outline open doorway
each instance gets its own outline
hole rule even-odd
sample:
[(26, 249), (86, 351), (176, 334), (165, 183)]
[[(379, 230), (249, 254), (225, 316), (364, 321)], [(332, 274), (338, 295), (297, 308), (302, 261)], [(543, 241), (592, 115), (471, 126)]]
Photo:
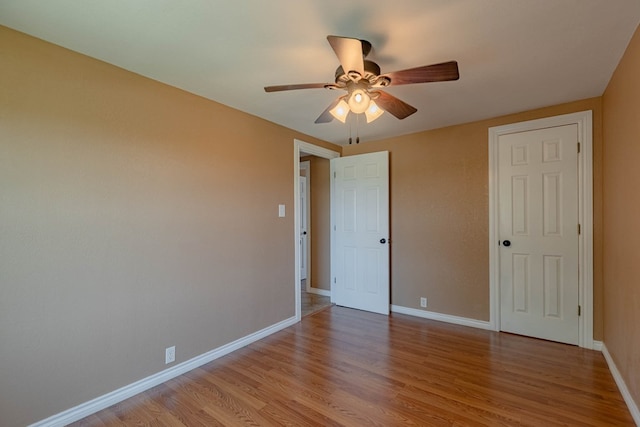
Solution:
[(301, 153), (300, 164), (300, 241), (301, 317), (312, 314), (331, 305), (331, 229), (330, 168), (329, 159)]
[[(331, 272), (330, 268), (331, 250), (330, 215), (331, 209), (329, 160), (341, 156), (337, 152), (298, 140), (294, 140), (294, 205), (295, 217), (294, 222), (295, 252), (296, 316), (299, 321), (303, 315), (310, 314), (331, 303)], [(301, 194), (304, 189), (300, 176), (305, 176), (307, 206), (302, 206), (306, 198)], [(301, 275), (302, 267), (306, 270), (306, 279)], [(307, 225), (304, 231), (302, 228), (306, 220)], [(301, 217), (306, 214), (306, 218)]]

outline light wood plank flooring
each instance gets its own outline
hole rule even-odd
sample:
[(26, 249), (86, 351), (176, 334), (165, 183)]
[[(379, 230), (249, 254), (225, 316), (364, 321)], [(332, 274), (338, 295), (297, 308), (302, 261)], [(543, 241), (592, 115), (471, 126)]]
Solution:
[(308, 292), (306, 290), (306, 281), (304, 278), (301, 282), (301, 316), (304, 317), (311, 314), (324, 309), (331, 305), (330, 297)]
[(518, 336), (463, 327), (394, 314), (389, 317), (334, 306), (304, 318), (302, 322), (74, 424), (78, 426), (269, 426), (273, 425), (308, 426), (629, 426), (635, 425), (600, 352)]
[(305, 291), (301, 293), (301, 316), (305, 317), (318, 311), (328, 308), (331, 305), (330, 298), (331, 297), (318, 295), (313, 293), (309, 293)]

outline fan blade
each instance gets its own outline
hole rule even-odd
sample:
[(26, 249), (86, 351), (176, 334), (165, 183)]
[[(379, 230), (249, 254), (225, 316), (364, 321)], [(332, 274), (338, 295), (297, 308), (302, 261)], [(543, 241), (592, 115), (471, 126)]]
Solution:
[(379, 93), (380, 95), (375, 101), (377, 105), (397, 118), (401, 120), (409, 116), (417, 111), (417, 109), (410, 105), (391, 95), (386, 92), (380, 91), (379, 90), (371, 93)]
[(330, 112), (340, 101), (343, 97), (338, 97), (331, 103), (315, 121), (316, 124), (322, 123), (326, 123), (331, 122), (334, 118), (332, 114)]
[(418, 67), (384, 74), (391, 79), (390, 85), (399, 85), (419, 83), (458, 80), (459, 78), (458, 66), (456, 61), (452, 61), (443, 63)]
[(311, 83), (307, 84), (294, 84), (286, 85), (268, 86), (263, 88), (267, 92), (272, 92), (292, 90), (305, 89), (325, 88), (327, 86), (332, 84), (326, 83)]
[(362, 76), (364, 76), (363, 44), (361, 40), (357, 39), (329, 35), (327, 38), (337, 57), (345, 73), (349, 73), (351, 71), (357, 71)]

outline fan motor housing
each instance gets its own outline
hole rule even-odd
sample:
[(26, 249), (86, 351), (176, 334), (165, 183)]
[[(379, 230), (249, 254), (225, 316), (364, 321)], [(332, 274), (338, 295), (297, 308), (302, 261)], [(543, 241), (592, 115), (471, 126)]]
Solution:
[[(364, 76), (360, 76), (360, 78), (365, 80), (372, 84), (375, 82), (380, 73), (380, 67), (374, 61), (364, 60)], [(340, 66), (336, 69), (335, 76), (335, 83), (341, 86), (345, 85), (349, 82), (355, 80), (350, 77), (351, 72), (346, 74), (342, 66)]]

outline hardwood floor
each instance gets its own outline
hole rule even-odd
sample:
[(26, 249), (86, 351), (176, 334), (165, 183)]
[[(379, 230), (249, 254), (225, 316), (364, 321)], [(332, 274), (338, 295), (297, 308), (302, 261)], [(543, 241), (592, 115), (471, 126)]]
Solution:
[(328, 308), (331, 304), (330, 297), (315, 294), (306, 292), (301, 292), (301, 316), (305, 317), (318, 311)]
[(308, 292), (306, 290), (306, 281), (304, 278), (301, 282), (301, 316), (304, 317), (326, 308), (331, 305), (330, 297)]
[(304, 318), (302, 322), (74, 424), (78, 426), (134, 426), (145, 425), (168, 426), (387, 426), (402, 425), (431, 426), (633, 426), (634, 422), (614, 382), (601, 353), (576, 347), (513, 335), (463, 327), (396, 314), (390, 317), (334, 306)]

